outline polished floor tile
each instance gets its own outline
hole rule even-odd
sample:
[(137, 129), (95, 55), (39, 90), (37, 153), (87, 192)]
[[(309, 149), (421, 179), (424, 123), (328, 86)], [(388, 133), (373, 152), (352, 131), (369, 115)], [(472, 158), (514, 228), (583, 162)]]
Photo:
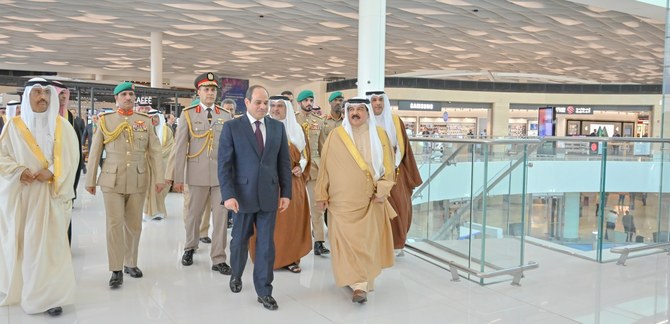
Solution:
[(351, 290), (335, 286), (329, 257), (309, 254), (301, 261), (302, 273), (296, 274), (281, 270), (275, 272), (274, 295), (280, 305), (277, 311), (267, 311), (257, 302), (252, 281), (253, 263), (248, 265), (243, 277), (244, 288), (238, 295), (229, 291), (229, 277), (210, 270), (209, 245), (203, 243), (195, 255), (193, 266), (185, 267), (180, 264), (184, 241), (181, 194), (168, 194), (168, 217), (162, 221), (144, 222), (140, 250), (139, 265), (145, 274), (145, 278), (137, 279), (125, 275), (123, 288), (111, 291), (107, 285), (110, 274), (107, 267), (104, 208), (101, 195), (92, 196), (80, 190), (73, 214), (74, 240), (72, 250), (78, 287), (74, 305), (65, 305), (63, 316), (52, 318), (45, 314), (27, 315), (18, 306), (0, 307), (0, 324), (35, 323), (219, 323), (340, 323), (344, 324), (373, 323), (608, 323), (662, 323), (668, 320), (670, 258), (664, 253), (629, 260), (624, 268), (611, 263), (600, 264), (529, 244), (526, 248), (526, 260), (535, 260), (541, 268), (527, 272), (519, 287), (511, 286), (508, 281), (482, 286), (464, 279), (452, 283), (450, 273), (409, 253), (396, 259), (394, 267), (385, 270), (376, 281), (376, 291), (369, 293), (369, 301), (364, 305), (351, 303)]

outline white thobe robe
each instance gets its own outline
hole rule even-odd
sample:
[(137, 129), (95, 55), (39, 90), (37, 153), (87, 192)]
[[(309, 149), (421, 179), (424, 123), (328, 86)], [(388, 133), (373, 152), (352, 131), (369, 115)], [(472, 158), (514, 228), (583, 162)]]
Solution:
[[(54, 307), (70, 304), (74, 301), (75, 281), (71, 255), (67, 237), (67, 231), (74, 192), (73, 185), (79, 159), (77, 136), (71, 125), (63, 117), (58, 117), (54, 144), (44, 152), (53, 152), (51, 156), (45, 155), (38, 144), (43, 146), (49, 144), (35, 138), (19, 117), (10, 121), (0, 137), (0, 305), (9, 305), (19, 303), (26, 313), (31, 314), (43, 312)], [(21, 173), (27, 168), (33, 173), (48, 167), (56, 175), (49, 183), (36, 180), (26, 186), (20, 182)]]

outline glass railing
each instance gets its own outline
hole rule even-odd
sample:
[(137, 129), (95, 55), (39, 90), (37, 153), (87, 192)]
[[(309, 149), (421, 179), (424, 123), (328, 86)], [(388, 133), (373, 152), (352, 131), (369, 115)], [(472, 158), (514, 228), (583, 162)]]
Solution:
[[(670, 213), (670, 177), (663, 171), (668, 168), (670, 140), (647, 138), (558, 137), (554, 138), (500, 139), (462, 139), (412, 138), (411, 143), (424, 184), (413, 192), (413, 219), (408, 241), (411, 247), (458, 262), (480, 272), (494, 271), (524, 264), (524, 244), (531, 243), (601, 262), (616, 260), (617, 256), (608, 250), (613, 247), (630, 246), (668, 241)], [(650, 249), (639, 254), (658, 252)]]

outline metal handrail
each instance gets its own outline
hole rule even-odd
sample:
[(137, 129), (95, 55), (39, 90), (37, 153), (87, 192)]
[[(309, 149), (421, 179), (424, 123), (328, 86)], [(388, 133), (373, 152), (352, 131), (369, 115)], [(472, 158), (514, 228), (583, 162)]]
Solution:
[(482, 272), (475, 270), (451, 260), (447, 260), (430, 253), (412, 247), (411, 249), (419, 253), (424, 254), (449, 266), (449, 270), (452, 276), (451, 281), (456, 282), (460, 281), (459, 270), (466, 273), (481, 279), (486, 279), (506, 275), (510, 275), (513, 277), (511, 285), (516, 286), (520, 286), (520, 281), (523, 276), (523, 272), (525, 271), (539, 268), (539, 263), (531, 261), (528, 264), (496, 270), (491, 272)]
[[(624, 265), (627, 259), (630, 252), (635, 252), (652, 249), (666, 247), (670, 247), (670, 243), (658, 243), (654, 244), (651, 244), (633, 247), (631, 248), (627, 247), (623, 248), (611, 248), (610, 251), (612, 253), (621, 254), (616, 264), (619, 265)], [(668, 254), (670, 256), (670, 250)]]
[(670, 143), (670, 138), (640, 137), (603, 137), (581, 136), (559, 136), (555, 137), (550, 137), (504, 138), (479, 139), (465, 138), (444, 138), (422, 137), (410, 137), (409, 142), (427, 142), (450, 143), (483, 144), (526, 144), (541, 143), (551, 141), (589, 142), (627, 142), (650, 143)]

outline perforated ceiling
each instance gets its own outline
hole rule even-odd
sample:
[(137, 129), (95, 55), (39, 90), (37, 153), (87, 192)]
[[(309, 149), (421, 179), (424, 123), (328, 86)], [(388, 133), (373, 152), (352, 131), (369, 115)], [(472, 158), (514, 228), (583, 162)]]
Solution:
[[(269, 83), (304, 83), (329, 77), (355, 78), (357, 69), (358, 1), (308, 0), (246, 0), (191, 1), (187, 0), (109, 1), (72, 0), (0, 0), (0, 69), (58, 71), (82, 78), (105, 75), (112, 79), (149, 78), (150, 64), (150, 31), (163, 31), (164, 77), (173, 84), (189, 84), (195, 75), (203, 71), (214, 71), (227, 77), (260, 78)], [(439, 78), (517, 82), (618, 83), (660, 83), (662, 74), (663, 40), (663, 24), (650, 19), (561, 0), (524, 1), (518, 0), (387, 0), (386, 72), (388, 76), (425, 76)]]

